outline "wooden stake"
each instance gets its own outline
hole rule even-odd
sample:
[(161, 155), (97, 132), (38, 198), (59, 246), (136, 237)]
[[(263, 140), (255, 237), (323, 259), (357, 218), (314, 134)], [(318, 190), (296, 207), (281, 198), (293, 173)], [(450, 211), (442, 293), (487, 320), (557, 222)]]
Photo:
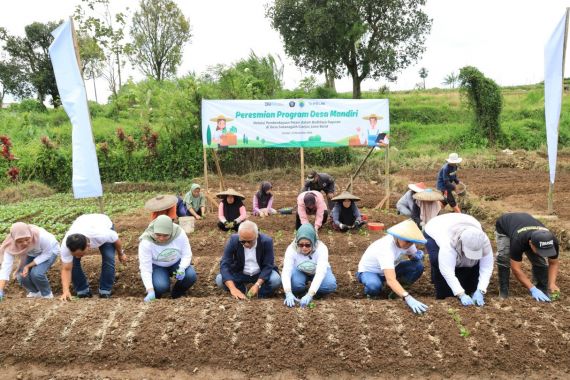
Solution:
[(368, 153), (363, 160), (355, 172), (351, 177), (349, 186), (348, 186), (346, 191), (350, 192), (352, 191), (353, 181), (359, 173), (361, 169), (368, 159), (376, 147), (374, 146), (375, 147), (371, 147)]
[(217, 173), (219, 177), (220, 191), (224, 191), (226, 189), (224, 181), (223, 176), (220, 165), (218, 156), (216, 150), (212, 150), (213, 155), (217, 171)]
[[(209, 190), (208, 174), (207, 155), (207, 149), (204, 145), (203, 148), (203, 163), (205, 192), (208, 194)], [(206, 203), (206, 210), (208, 210), (208, 212), (212, 211), (212, 210), (209, 206), (207, 201)]]
[(389, 209), (389, 200), (391, 191), (390, 190), (390, 169), (389, 150), (389, 146), (386, 146), (385, 163), (385, 196), (386, 200), (385, 207), (387, 209)]
[(304, 161), (304, 149), (302, 146), (300, 149), (300, 169), (301, 167), (300, 174), (301, 172), (300, 176), (301, 188), (303, 188), (305, 183)]

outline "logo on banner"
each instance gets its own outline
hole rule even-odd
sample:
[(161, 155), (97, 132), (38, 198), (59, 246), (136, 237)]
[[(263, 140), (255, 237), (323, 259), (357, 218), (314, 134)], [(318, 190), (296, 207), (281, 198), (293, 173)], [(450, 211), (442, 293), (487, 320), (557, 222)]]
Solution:
[(294, 107), (295, 105), (295, 101), (290, 101), (289, 104), (290, 107)]

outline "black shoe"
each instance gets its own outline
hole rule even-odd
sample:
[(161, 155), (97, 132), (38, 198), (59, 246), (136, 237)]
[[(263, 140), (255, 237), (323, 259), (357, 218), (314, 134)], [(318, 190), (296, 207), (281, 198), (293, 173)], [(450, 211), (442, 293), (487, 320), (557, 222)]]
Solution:
[(111, 298), (111, 294), (99, 294), (99, 297), (102, 299), (107, 299)]
[(89, 293), (77, 294), (78, 299), (79, 298), (92, 298), (92, 296), (93, 296), (91, 292), (87, 292)]

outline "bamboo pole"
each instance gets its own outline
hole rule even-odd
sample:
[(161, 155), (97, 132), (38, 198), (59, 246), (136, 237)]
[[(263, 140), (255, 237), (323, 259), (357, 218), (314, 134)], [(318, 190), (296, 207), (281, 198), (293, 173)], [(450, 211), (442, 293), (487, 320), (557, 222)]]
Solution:
[(353, 182), (354, 180), (361, 170), (363, 166), (366, 162), (376, 147), (377, 146), (372, 146), (374, 147), (371, 147), (368, 153), (363, 160), (355, 172), (350, 178), (350, 182), (348, 186), (346, 191), (351, 192), (352, 190)]
[(216, 149), (212, 150), (213, 155), (217, 171), (217, 173), (219, 177), (220, 191), (224, 191), (226, 189), (225, 186), (224, 180), (218, 156), (216, 150), (214, 150)]
[(300, 149), (300, 174), (301, 172), (300, 176), (301, 188), (303, 188), (305, 183), (304, 161), (304, 149), (302, 146)]
[(386, 198), (385, 209), (389, 209), (390, 197), (390, 167), (389, 150), (389, 146), (386, 146), (385, 163), (385, 196)]
[[(204, 182), (206, 193), (207, 195), (209, 192), (208, 169), (207, 160), (207, 149), (204, 145), (203, 148), (203, 164), (204, 178)], [(208, 202), (206, 202), (206, 210), (211, 211), (211, 209), (209, 206)]]

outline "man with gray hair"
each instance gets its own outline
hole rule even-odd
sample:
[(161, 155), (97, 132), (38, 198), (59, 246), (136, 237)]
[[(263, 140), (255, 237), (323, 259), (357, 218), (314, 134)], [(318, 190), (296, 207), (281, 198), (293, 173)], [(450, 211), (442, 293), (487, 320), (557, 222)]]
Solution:
[[(272, 296), (282, 282), (274, 262), (273, 240), (269, 236), (259, 232), (256, 224), (251, 221), (245, 221), (238, 227), (238, 233), (232, 235), (226, 244), (220, 266), (220, 272), (215, 279), (217, 286), (230, 292), (235, 299), (241, 300), (258, 296), (262, 298)], [(253, 284), (247, 291), (246, 284)]]
[(437, 300), (452, 296), (456, 296), (464, 306), (475, 305), (484, 306), (484, 298), (493, 270), (493, 253), (491, 244), (481, 225), (476, 219), (469, 215), (458, 213), (450, 213), (433, 217), (425, 226), (424, 235), (427, 241), (426, 246), (429, 255), (431, 267), (431, 280), (435, 287), (435, 295)]

